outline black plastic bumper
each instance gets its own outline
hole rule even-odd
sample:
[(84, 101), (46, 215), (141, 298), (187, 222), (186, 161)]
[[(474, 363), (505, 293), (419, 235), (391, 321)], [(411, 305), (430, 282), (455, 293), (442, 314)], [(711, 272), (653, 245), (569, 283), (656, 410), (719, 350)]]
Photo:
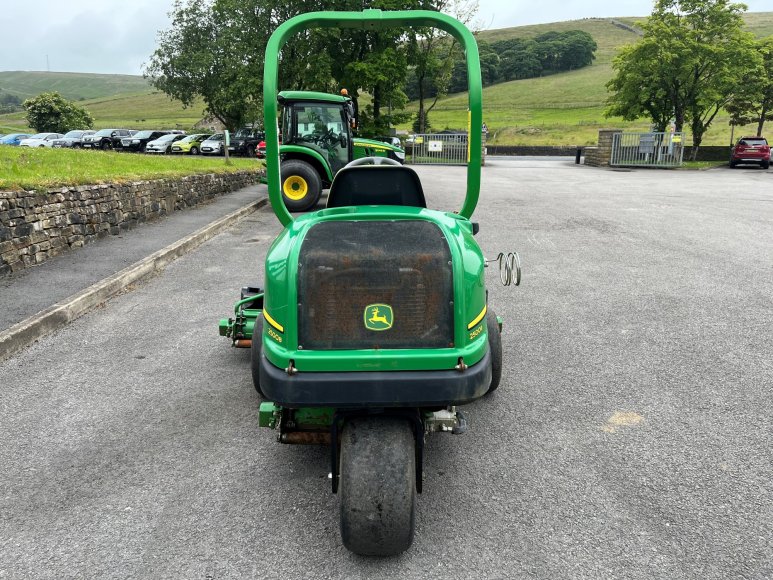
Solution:
[(379, 407), (432, 407), (464, 404), (479, 398), (485, 394), (491, 382), (491, 356), (488, 350), (482, 360), (461, 372), (454, 370), (430, 371), (354, 372), (299, 372), (292, 376), (272, 364), (262, 355), (260, 369), (260, 387), (267, 399), (285, 407), (315, 407), (322, 406), (340, 408)]

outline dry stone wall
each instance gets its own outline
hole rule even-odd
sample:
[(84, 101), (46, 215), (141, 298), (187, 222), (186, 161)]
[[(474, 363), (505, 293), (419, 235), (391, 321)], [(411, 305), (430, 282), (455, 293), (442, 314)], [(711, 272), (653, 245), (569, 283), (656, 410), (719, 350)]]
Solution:
[(30, 266), (38, 264), (67, 250), (80, 247), (101, 237), (118, 234), (139, 224), (198, 204), (223, 194), (257, 183), (260, 172), (245, 172), (197, 175), (180, 178), (58, 188), (45, 191), (0, 191), (0, 277)]

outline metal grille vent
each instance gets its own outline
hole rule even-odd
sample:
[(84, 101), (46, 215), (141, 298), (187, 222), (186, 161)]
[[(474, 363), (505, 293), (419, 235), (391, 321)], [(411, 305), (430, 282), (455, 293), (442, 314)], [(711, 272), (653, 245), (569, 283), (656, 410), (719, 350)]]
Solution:
[[(300, 249), (298, 281), (299, 343), (302, 348), (322, 350), (388, 348), (446, 348), (453, 344), (453, 293), (450, 249), (438, 226), (428, 221), (404, 220), (400, 221), (323, 222), (311, 227)], [(379, 312), (391, 325), (389, 329), (375, 330), (366, 326), (366, 308), (374, 304), (391, 306), (391, 320), (384, 307)]]

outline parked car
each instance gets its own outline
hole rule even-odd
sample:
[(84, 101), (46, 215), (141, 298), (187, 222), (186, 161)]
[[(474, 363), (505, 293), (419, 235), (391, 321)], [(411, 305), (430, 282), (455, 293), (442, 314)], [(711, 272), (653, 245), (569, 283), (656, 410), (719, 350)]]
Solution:
[(18, 146), (22, 140), (31, 137), (31, 134), (19, 133), (12, 133), (0, 138), (0, 145)]
[(185, 138), (185, 136), (180, 134), (166, 134), (155, 140), (148, 143), (145, 150), (147, 153), (166, 154), (171, 154), (172, 150), (172, 144)]
[(145, 152), (148, 143), (156, 140), (165, 135), (170, 133), (166, 131), (160, 131), (144, 130), (138, 132), (131, 136), (121, 139), (122, 149), (123, 151), (132, 152)]
[(39, 133), (20, 141), (19, 145), (23, 147), (51, 147), (54, 140), (62, 138), (64, 135), (57, 133)]
[(223, 155), (224, 135), (223, 133), (217, 133), (212, 135), (201, 144), (200, 150), (203, 155)]
[(761, 136), (751, 136), (749, 137), (742, 137), (735, 146), (732, 153), (730, 163), (730, 167), (734, 167), (740, 164), (758, 164), (764, 169), (769, 169), (771, 158), (771, 149), (766, 139)]
[(254, 157), (257, 153), (258, 144), (266, 138), (264, 132), (254, 128), (245, 127), (237, 131), (230, 139), (229, 152), (234, 155), (240, 155), (250, 157)]
[(193, 134), (175, 142), (172, 146), (172, 153), (177, 154), (185, 154), (198, 155), (201, 151), (201, 146), (204, 141), (211, 137), (211, 134)]
[(106, 150), (109, 149), (121, 149), (121, 139), (132, 136), (135, 133), (127, 129), (102, 129), (91, 135), (85, 136), (82, 141), (83, 148), (100, 149)]
[(65, 134), (62, 138), (54, 140), (51, 147), (58, 148), (82, 148), (82, 143), (85, 136), (93, 135), (96, 132), (92, 130), (73, 130)]

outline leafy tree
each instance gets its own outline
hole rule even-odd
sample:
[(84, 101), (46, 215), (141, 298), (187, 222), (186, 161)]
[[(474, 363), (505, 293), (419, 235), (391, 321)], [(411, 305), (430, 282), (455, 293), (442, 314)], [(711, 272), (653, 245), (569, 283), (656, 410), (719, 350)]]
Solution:
[(744, 79), (739, 89), (734, 96), (733, 100), (728, 104), (727, 109), (731, 116), (731, 123), (735, 125), (743, 125), (753, 123), (757, 123), (756, 135), (761, 135), (766, 120), (773, 120), (773, 36), (758, 42), (757, 47), (763, 61), (762, 73), (754, 71)]
[[(426, 133), (429, 127), (428, 116), (437, 103), (439, 98), (447, 94), (450, 86), (454, 60), (459, 60), (460, 54), (458, 43), (454, 37), (438, 29), (430, 27), (409, 31), (409, 63), (413, 65), (406, 88), (406, 92), (410, 91), (409, 98), (418, 100), (418, 111), (414, 125), (414, 132)], [(427, 0), (422, 2), (420, 8), (449, 13), (465, 24), (469, 24), (477, 13), (478, 3), (474, 0)], [(433, 99), (430, 105), (426, 104), (429, 99)]]
[(25, 118), (30, 126), (39, 132), (51, 132), (64, 133), (76, 129), (87, 129), (93, 126), (94, 120), (86, 110), (65, 99), (56, 92), (41, 93), (36, 97), (25, 100), (22, 105), (26, 112)]
[(22, 101), (19, 97), (13, 94), (0, 92), (0, 113), (8, 113), (17, 111), (21, 109)]
[(754, 49), (752, 34), (743, 31), (742, 14), (746, 6), (723, 0), (657, 0), (651, 17), (642, 26), (644, 34), (640, 42), (623, 49), (613, 63), (615, 75), (607, 85), (611, 92), (607, 116), (618, 115), (631, 120), (647, 115), (661, 131), (672, 117), (679, 132), (688, 124), (692, 132), (694, 160), (705, 133), (717, 114), (733, 97), (740, 87), (743, 79), (760, 66), (760, 58)]
[[(176, 0), (172, 13), (172, 27), (160, 34), (158, 47), (145, 67), (145, 75), (155, 87), (190, 107), (200, 97), (204, 100), (206, 111), (232, 130), (261, 118), (262, 100), (263, 58), (268, 37), (282, 22), (302, 12), (315, 9), (313, 3), (300, 0), (216, 0), (208, 4), (194, 0)], [(329, 60), (319, 43), (319, 35), (299, 33), (283, 50), (280, 71), (280, 87), (298, 89), (315, 88), (330, 81)]]

